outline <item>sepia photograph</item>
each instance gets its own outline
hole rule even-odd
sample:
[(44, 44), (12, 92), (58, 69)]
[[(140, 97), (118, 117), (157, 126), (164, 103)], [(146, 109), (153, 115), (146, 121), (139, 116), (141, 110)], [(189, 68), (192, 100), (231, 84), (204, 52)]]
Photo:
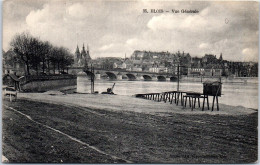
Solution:
[(162, 0), (5, 0), (2, 3), (2, 144), (2, 163), (60, 163), (109, 164), (113, 163), (126, 164), (141, 164), (145, 163), (170, 164), (241, 164), (258, 162), (258, 81), (259, 37), (259, 1), (184, 1)]

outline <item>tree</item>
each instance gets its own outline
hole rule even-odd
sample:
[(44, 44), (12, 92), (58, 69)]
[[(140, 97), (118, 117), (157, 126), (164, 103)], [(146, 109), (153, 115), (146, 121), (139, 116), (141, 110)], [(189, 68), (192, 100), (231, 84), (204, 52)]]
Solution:
[(30, 75), (30, 61), (32, 58), (32, 53), (33, 37), (27, 33), (23, 33), (15, 36), (11, 42), (11, 44), (10, 44), (14, 51), (25, 64), (26, 69), (25, 70), (27, 75)]
[(37, 38), (33, 38), (32, 41), (31, 48), (30, 46), (31, 50), (30, 52), (31, 54), (30, 56), (32, 57), (29, 62), (31, 64), (32, 68), (34, 68), (38, 76), (39, 72), (39, 68), (41, 60), (41, 57), (43, 53), (43, 42), (41, 41)]
[(46, 41), (44, 43), (44, 51), (45, 49), (44, 54), (45, 54), (43, 58), (42, 56), (43, 68), (42, 68), (44, 73), (45, 70), (45, 61), (47, 64), (47, 74), (50, 74), (50, 67), (51, 57), (52, 51), (54, 47), (53, 46), (50, 42)]
[(50, 74), (50, 63), (51, 63), (53, 67), (53, 71), (55, 75), (55, 73), (56, 65), (59, 72), (64, 71), (67, 67), (73, 63), (73, 57), (67, 48), (62, 47), (58, 47), (52, 46), (52, 44), (47, 41), (42, 41), (38, 38), (33, 37), (29, 34), (27, 33), (23, 33), (15, 36), (12, 41), (11, 45), (15, 53), (19, 59), (21, 59), (25, 65), (25, 71), (26, 75), (30, 75), (30, 69), (34, 69), (38, 75), (40, 70), (42, 70), (42, 73), (45, 73), (46, 65), (46, 61), (47, 63), (48, 74)]
[(59, 57), (60, 67), (60, 71), (64, 72), (65, 69), (69, 66), (73, 64), (73, 54), (72, 56), (68, 49), (67, 49), (63, 47), (58, 48), (60, 49), (59, 52), (60, 50), (59, 54), (60, 52)]
[(58, 52), (58, 48), (57, 47), (53, 47), (49, 53), (49, 59), (52, 64), (53, 68), (53, 73), (55, 74), (56, 65), (58, 61), (57, 57), (56, 57)]
[(47, 69), (49, 73), (50, 68), (49, 70), (50, 64), (49, 57), (52, 47), (52, 46), (48, 41), (44, 41), (46, 42), (43, 42), (42, 46), (42, 50), (40, 58), (41, 58), (42, 66), (42, 70), (43, 74), (45, 71), (45, 67), (47, 61)]

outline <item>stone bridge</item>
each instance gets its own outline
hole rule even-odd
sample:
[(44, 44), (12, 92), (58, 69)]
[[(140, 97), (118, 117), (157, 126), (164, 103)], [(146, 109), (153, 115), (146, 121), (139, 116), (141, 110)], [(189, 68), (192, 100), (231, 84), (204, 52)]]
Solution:
[[(106, 70), (98, 68), (94, 68), (94, 73), (96, 77), (96, 79), (105, 78), (107, 78), (111, 80), (118, 80), (127, 79), (131, 81), (135, 80), (154, 81), (177, 81), (177, 77), (175, 76), (163, 73), (144, 72), (132, 71), (128, 71), (121, 69)], [(75, 75), (78, 73), (83, 71), (83, 68), (81, 67), (72, 67), (68, 69), (69, 74), (73, 74)]]

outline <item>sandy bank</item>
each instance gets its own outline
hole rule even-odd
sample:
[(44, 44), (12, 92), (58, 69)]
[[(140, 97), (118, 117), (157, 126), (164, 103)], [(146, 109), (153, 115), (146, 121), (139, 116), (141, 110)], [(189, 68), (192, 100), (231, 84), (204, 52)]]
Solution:
[(17, 98), (24, 98), (43, 102), (60, 104), (64, 105), (72, 105), (86, 107), (96, 109), (102, 109), (112, 111), (127, 111), (143, 113), (162, 115), (171, 115), (171, 113), (188, 114), (199, 114), (222, 115), (245, 115), (250, 114), (256, 112), (255, 110), (239, 106), (232, 106), (220, 104), (220, 111), (213, 110), (213, 112), (210, 110), (201, 111), (201, 109), (197, 108), (193, 111), (188, 107), (184, 108), (181, 105), (177, 106), (173, 104), (161, 102), (155, 102), (155, 101), (136, 98), (133, 96), (108, 95), (96, 94), (68, 94), (64, 95), (60, 92), (56, 91), (55, 92), (37, 93), (19, 93)]

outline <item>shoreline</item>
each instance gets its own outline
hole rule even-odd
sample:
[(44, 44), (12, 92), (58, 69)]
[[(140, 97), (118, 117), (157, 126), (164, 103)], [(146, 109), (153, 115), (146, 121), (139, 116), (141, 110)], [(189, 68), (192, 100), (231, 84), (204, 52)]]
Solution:
[(210, 110), (205, 107), (205, 111), (201, 111), (201, 108), (197, 108), (192, 111), (187, 105), (186, 109), (179, 105), (177, 107), (173, 102), (173, 104), (161, 102), (157, 102), (150, 100), (135, 98), (134, 96), (114, 95), (92, 94), (80, 94), (82, 93), (64, 94), (63, 92), (72, 88), (70, 86), (65, 88), (61, 88), (57, 90), (50, 91), (43, 93), (18, 93), (18, 99), (21, 98), (29, 99), (42, 102), (59, 104), (62, 105), (71, 105), (84, 107), (86, 108), (103, 109), (111, 111), (124, 111), (137, 112), (151, 114), (158, 114), (162, 115), (167, 113), (172, 114), (176, 113), (179, 114), (198, 114), (221, 115), (232, 115), (230, 116), (239, 115), (247, 115), (253, 113), (258, 112), (259, 109), (247, 108), (240, 106), (232, 106), (223, 104), (219, 104), (221, 109), (218, 111), (214, 107), (214, 111), (211, 111), (211, 104), (209, 104)]

